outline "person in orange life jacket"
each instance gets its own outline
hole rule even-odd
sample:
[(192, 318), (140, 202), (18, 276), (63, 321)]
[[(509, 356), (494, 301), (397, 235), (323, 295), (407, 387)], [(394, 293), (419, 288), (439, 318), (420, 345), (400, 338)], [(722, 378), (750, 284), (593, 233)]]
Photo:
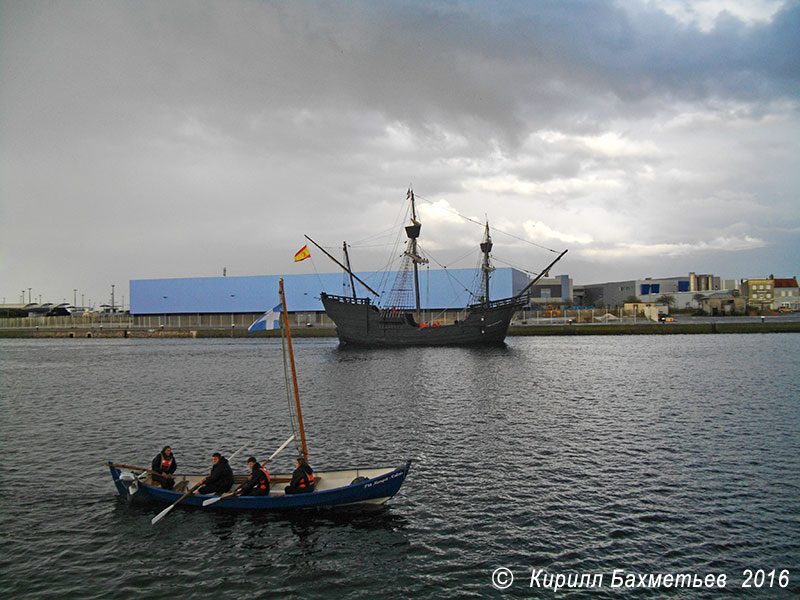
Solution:
[(213, 466), (209, 475), (203, 479), (203, 484), (196, 493), (205, 494), (223, 494), (229, 491), (234, 482), (233, 472), (226, 458), (219, 453), (214, 453), (212, 457)]
[[(165, 446), (159, 454), (152, 460), (151, 470), (160, 473), (171, 474), (175, 472), (177, 467), (176, 461), (171, 451), (171, 446)], [(171, 490), (174, 486), (174, 479), (170, 477), (164, 477), (153, 473), (152, 478), (153, 482), (158, 484), (164, 489)]]
[(247, 480), (237, 491), (237, 495), (265, 496), (269, 494), (270, 484), (270, 477), (267, 469), (259, 464), (255, 457), (248, 458), (248, 465), (251, 470), (251, 473)]
[(313, 492), (314, 479), (313, 470), (308, 464), (302, 456), (296, 460), (296, 467), (292, 475), (292, 478), (289, 486), (285, 487), (285, 494), (295, 494)]

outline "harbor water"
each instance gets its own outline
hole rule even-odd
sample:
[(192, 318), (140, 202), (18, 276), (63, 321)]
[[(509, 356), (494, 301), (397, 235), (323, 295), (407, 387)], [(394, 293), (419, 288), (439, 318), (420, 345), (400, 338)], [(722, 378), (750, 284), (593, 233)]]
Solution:
[[(36, 339), (0, 340), (0, 541), (0, 586), (4, 598), (48, 599), (235, 598), (549, 598), (800, 598), (800, 336), (793, 334), (509, 338), (505, 347), (380, 350), (340, 350), (335, 339), (295, 340), (298, 377), (311, 464), (317, 469), (399, 465), (406, 457), (415, 461), (399, 494), (384, 506), (278, 514), (241, 514), (208, 509), (176, 509), (154, 527), (149, 521), (163, 506), (133, 506), (117, 495), (105, 463), (110, 460), (147, 467), (165, 443), (172, 446), (180, 472), (208, 472), (213, 451), (228, 455), (247, 442), (248, 448), (233, 460), (234, 471), (245, 473), (248, 454), (265, 460), (290, 434), (280, 340)], [(291, 470), (294, 453), (288, 449), (274, 460), (272, 472)]]

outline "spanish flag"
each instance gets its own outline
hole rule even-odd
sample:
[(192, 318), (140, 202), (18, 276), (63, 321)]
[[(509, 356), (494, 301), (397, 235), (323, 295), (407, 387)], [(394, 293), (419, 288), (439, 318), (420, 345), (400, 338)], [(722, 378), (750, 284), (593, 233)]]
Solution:
[(304, 260), (310, 257), (310, 253), (307, 246), (308, 245), (304, 245), (294, 256), (294, 261), (297, 262)]

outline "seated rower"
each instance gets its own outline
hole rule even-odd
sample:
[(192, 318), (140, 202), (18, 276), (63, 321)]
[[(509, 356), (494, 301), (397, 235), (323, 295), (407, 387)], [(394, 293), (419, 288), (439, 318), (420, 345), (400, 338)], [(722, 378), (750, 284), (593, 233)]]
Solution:
[(163, 489), (171, 490), (174, 486), (174, 478), (162, 476), (161, 474), (171, 475), (176, 471), (177, 463), (168, 444), (162, 450), (152, 461), (151, 470), (155, 472), (152, 475), (152, 481), (156, 484), (160, 485)]
[(196, 493), (205, 494), (223, 494), (229, 491), (234, 482), (233, 472), (226, 458), (217, 452), (213, 454), (212, 458), (213, 466), (209, 475), (202, 480), (203, 484)]
[(250, 476), (248, 478), (236, 492), (237, 495), (265, 496), (269, 495), (270, 485), (270, 477), (266, 467), (259, 464), (255, 457), (248, 458), (248, 465), (251, 470)]
[(300, 456), (296, 461), (296, 467), (292, 475), (292, 478), (289, 486), (285, 487), (285, 494), (296, 494), (314, 492), (314, 480), (313, 469), (309, 466), (304, 457)]

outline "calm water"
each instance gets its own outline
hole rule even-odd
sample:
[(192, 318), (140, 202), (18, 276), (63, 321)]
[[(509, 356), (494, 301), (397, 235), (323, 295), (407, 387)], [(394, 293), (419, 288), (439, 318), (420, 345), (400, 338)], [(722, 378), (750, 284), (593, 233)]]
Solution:
[[(399, 464), (406, 456), (416, 460), (399, 496), (376, 510), (327, 511), (278, 516), (177, 509), (155, 527), (149, 523), (160, 507), (131, 507), (117, 495), (103, 462), (109, 459), (146, 466), (165, 443), (171, 444), (182, 471), (207, 471), (212, 451), (229, 454), (249, 440), (253, 445), (233, 462), (242, 473), (247, 452), (266, 458), (289, 434), (279, 341), (265, 340), (0, 340), (0, 525), (0, 585), (4, 598), (38, 598), (453, 597), (570, 597), (798, 598), (800, 585), (800, 335), (579, 337), (575, 338), (511, 338), (506, 348), (343, 351), (331, 340), (296, 340), (301, 393), (312, 462), (317, 468)], [(727, 574), (727, 589), (611, 589), (613, 569), (638, 574)], [(533, 569), (550, 574), (604, 574), (602, 589), (553, 591), (529, 587)], [(776, 569), (773, 588), (742, 589), (744, 569)], [(507, 567), (516, 580), (503, 592), (492, 587), (492, 573), (500, 567)], [(275, 469), (290, 468), (291, 453), (276, 459)], [(788, 570), (788, 587), (778, 587), (778, 572)]]

